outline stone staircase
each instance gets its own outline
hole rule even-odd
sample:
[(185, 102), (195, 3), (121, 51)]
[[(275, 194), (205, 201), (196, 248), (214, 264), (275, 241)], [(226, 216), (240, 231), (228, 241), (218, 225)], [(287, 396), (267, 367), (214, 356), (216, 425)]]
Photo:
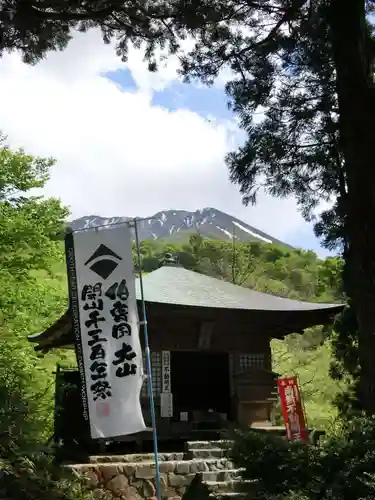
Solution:
[[(207, 488), (210, 498), (218, 500), (237, 499), (241, 498), (245, 495), (239, 491), (243, 483), (240, 479), (240, 470), (236, 468), (227, 455), (227, 449), (228, 443), (224, 441), (193, 441), (185, 443), (185, 451), (181, 453), (159, 453), (159, 464), (161, 479), (161, 491), (163, 499), (180, 500), (187, 491), (194, 478), (199, 478), (199, 482)], [(98, 500), (120, 498), (124, 500), (134, 500), (155, 499), (155, 479), (156, 475), (154, 457), (152, 453), (140, 454), (104, 456), (91, 456), (88, 463), (82, 464), (67, 465), (77, 476), (84, 477), (93, 489)]]
[(202, 483), (207, 486), (210, 493), (210, 497), (218, 499), (235, 498), (241, 498), (245, 494), (238, 491), (241, 485), (240, 474), (240, 469), (236, 469), (232, 461), (227, 456), (227, 450), (229, 443), (225, 441), (192, 441), (186, 443), (186, 451), (184, 455), (185, 460), (191, 460), (197, 463), (202, 462), (209, 470), (202, 472)]

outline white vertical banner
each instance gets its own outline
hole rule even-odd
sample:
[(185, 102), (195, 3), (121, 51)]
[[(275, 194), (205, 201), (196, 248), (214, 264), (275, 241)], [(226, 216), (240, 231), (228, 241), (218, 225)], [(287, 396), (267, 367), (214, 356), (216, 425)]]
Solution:
[(77, 354), (83, 387), (84, 417), (89, 420), (91, 435), (94, 439), (115, 437), (139, 432), (146, 429), (140, 404), (140, 395), (143, 379), (142, 353), (139, 336), (139, 323), (135, 287), (135, 275), (132, 257), (132, 239), (130, 227), (125, 224), (74, 232), (67, 235), (65, 241), (73, 326), (77, 349)]
[(171, 390), (171, 379), (170, 356), (170, 351), (162, 351), (162, 391), (160, 396), (161, 406), (161, 417), (168, 418), (173, 416), (173, 398)]

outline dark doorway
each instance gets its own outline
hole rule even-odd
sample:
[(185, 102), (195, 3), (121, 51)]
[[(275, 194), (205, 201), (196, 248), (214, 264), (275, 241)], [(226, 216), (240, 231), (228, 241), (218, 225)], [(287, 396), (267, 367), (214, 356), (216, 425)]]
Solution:
[(175, 414), (177, 416), (181, 412), (198, 410), (205, 411), (212, 410), (219, 413), (226, 413), (229, 418), (230, 405), (229, 364), (229, 357), (227, 353), (196, 352), (184, 351), (173, 351), (171, 354), (171, 381)]

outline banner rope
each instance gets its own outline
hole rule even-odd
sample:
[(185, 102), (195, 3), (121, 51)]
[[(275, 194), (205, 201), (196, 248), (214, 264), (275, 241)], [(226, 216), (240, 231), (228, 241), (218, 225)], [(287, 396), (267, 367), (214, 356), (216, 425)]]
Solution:
[(142, 312), (142, 322), (144, 337), (147, 374), (147, 381), (148, 393), (150, 405), (153, 436), (154, 453), (156, 472), (156, 492), (157, 500), (161, 500), (161, 487), (159, 462), (158, 453), (158, 445), (155, 410), (153, 389), (151, 364), (149, 342), (148, 333), (147, 316), (144, 297), (143, 281), (141, 263), (140, 247), (137, 223), (137, 219), (133, 219), (135, 234), (135, 239), (139, 273), (139, 280), (141, 296)]

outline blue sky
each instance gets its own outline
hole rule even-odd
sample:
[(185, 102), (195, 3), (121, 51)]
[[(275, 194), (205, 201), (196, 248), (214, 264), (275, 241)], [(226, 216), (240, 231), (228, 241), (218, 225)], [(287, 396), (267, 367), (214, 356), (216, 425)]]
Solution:
[(70, 217), (76, 218), (89, 215), (147, 217), (163, 210), (178, 209), (193, 211), (206, 207), (217, 208), (281, 240), (297, 246), (321, 251), (310, 226), (303, 221), (293, 199), (279, 200), (261, 193), (256, 207), (244, 207), (237, 185), (230, 184), (224, 159), (227, 152), (236, 148), (242, 138), (234, 117), (228, 109), (226, 96), (219, 82), (212, 88), (181, 84), (176, 73), (179, 62), (170, 58), (157, 74), (149, 72), (140, 51), (132, 48), (126, 64), (117, 57), (113, 46), (103, 44), (100, 31), (93, 29), (86, 33), (75, 33), (67, 49), (62, 52), (53, 52), (36, 66), (25, 65), (16, 53), (4, 55), (0, 62), (0, 92), (8, 98), (0, 100), (2, 127), (12, 148), (23, 147), (29, 154), (57, 158), (50, 179), (43, 191), (44, 196), (58, 197), (70, 210)]
[[(233, 119), (234, 116), (228, 108), (227, 103), (227, 98), (223, 89), (215, 87), (193, 86), (195, 85), (174, 82), (162, 90), (157, 90), (153, 92), (152, 101), (152, 105), (165, 108), (172, 112), (181, 109), (186, 109), (196, 113), (205, 118), (212, 116), (218, 119), (223, 119), (228, 120)], [(138, 88), (136, 83), (128, 69), (118, 71), (110, 72), (105, 75), (111, 80), (118, 84), (125, 91), (136, 91)]]
[[(232, 112), (228, 109), (227, 98), (223, 88), (213, 87), (196, 86), (179, 82), (173, 82), (165, 88), (161, 90), (155, 90), (152, 95), (151, 106), (164, 108), (171, 112), (183, 109), (191, 111), (206, 119), (214, 118), (216, 120), (233, 120), (234, 116)], [(315, 236), (311, 224), (303, 224), (301, 227), (285, 234), (284, 240), (294, 246), (313, 250), (318, 252), (322, 256), (328, 254), (325, 250), (321, 248), (319, 242)], [(106, 73), (107, 78), (119, 85), (124, 92), (135, 92), (139, 89), (130, 70), (125, 69), (117, 71)]]

